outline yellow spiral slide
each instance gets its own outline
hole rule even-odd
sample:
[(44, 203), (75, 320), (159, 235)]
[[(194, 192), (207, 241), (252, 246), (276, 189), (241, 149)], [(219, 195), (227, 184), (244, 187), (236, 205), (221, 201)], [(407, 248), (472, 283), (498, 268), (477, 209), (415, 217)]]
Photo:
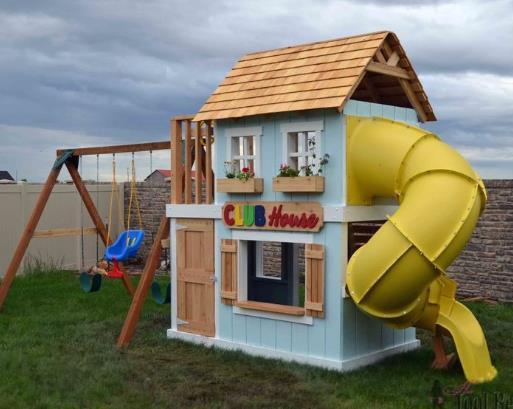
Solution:
[(486, 191), (480, 178), (463, 157), (435, 135), (425, 130), (399, 122), (376, 118), (347, 117), (347, 157), (348, 203), (354, 205), (371, 204), (374, 197), (395, 197), (400, 204), (398, 209), (368, 242), (351, 257), (347, 269), (346, 283), (350, 295), (360, 309), (397, 329), (411, 326), (448, 333), (452, 336), (467, 380), (472, 383), (490, 382), (498, 373), (491, 363), (484, 333), (474, 315), (463, 305), (455, 300), (456, 283), (443, 272), (459, 254), (470, 237), (486, 201)]

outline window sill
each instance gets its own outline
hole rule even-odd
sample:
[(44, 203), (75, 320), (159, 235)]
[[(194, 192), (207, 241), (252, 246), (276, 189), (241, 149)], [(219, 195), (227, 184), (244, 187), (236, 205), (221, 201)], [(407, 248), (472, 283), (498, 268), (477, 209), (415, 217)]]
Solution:
[(285, 314), (295, 316), (305, 316), (305, 309), (301, 307), (267, 303), (252, 301), (237, 301), (234, 305), (240, 308), (247, 309), (276, 313)]

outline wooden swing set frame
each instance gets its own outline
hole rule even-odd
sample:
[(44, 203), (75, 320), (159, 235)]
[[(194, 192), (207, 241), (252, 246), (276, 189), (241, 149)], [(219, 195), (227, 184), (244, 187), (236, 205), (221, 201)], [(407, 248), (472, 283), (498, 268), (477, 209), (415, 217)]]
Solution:
[[(67, 169), (98, 234), (105, 246), (111, 245), (107, 229), (79, 172), (80, 157), (84, 156), (166, 150), (171, 150), (171, 188), (170, 203), (192, 204), (192, 168), (195, 162), (201, 165), (196, 167), (195, 194), (194, 204), (210, 204), (213, 200), (213, 186), (212, 155), (213, 129), (210, 121), (192, 123), (193, 115), (175, 116), (171, 121), (171, 140), (155, 142), (69, 149), (60, 149), (56, 151), (57, 158), (51, 169), (46, 181), (23, 232), (0, 285), (0, 311), (3, 306), (15, 277), (49, 199), (63, 166)], [(163, 241), (169, 238), (169, 220), (164, 213), (162, 218), (137, 287), (136, 289), (128, 276), (124, 274), (122, 280), (127, 292), (133, 296), (132, 301), (117, 341), (117, 346), (121, 348), (129, 345), (135, 332), (136, 326), (160, 261)], [(202, 178), (205, 182), (205, 195), (202, 189)]]

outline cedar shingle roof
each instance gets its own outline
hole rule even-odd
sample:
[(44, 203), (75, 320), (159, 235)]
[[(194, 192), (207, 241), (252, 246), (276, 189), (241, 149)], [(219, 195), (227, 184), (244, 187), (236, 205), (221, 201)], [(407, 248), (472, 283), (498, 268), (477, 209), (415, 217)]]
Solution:
[[(326, 108), (335, 108), (342, 109), (345, 103), (357, 90), (359, 99), (402, 106), (410, 106), (417, 110), (422, 120), (436, 120), (421, 84), (395, 34), (385, 31), (380, 32), (308, 44), (248, 54), (239, 60), (196, 115), (194, 121), (230, 118), (281, 112)], [(382, 67), (388, 63), (388, 67)], [(393, 78), (388, 76), (394, 74)]]

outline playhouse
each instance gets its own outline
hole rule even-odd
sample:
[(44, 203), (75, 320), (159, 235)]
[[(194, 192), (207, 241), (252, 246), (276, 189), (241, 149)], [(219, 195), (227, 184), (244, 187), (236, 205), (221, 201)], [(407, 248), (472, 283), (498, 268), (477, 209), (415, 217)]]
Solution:
[[(136, 290), (121, 269), (119, 275), (133, 299), (117, 343), (120, 348), (129, 345), (149, 289), (171, 305), (167, 337), (340, 370), (349, 370), (419, 346), (415, 327), (434, 332), (435, 368), (449, 367), (450, 360), (443, 350), (442, 336), (451, 336), (468, 382), (487, 382), (496, 377), (482, 329), (473, 314), (455, 299), (456, 285), (444, 272), (463, 249), (484, 207), (487, 195), (480, 177), (459, 154), (433, 134), (417, 126), (422, 122), (436, 120), (425, 91), (395, 33), (380, 32), (248, 54), (239, 60), (196, 115), (174, 117), (171, 122), (171, 141), (57, 151), (57, 158), (0, 287), (0, 309), (61, 169), (65, 163), (105, 246), (112, 245), (114, 263), (138, 247), (144, 231), (128, 232), (113, 245), (77, 168), (81, 156), (171, 149), (171, 195)], [(152, 283), (164, 243), (170, 244), (170, 284), (164, 297)], [(96, 285), (86, 277), (88, 289)]]

